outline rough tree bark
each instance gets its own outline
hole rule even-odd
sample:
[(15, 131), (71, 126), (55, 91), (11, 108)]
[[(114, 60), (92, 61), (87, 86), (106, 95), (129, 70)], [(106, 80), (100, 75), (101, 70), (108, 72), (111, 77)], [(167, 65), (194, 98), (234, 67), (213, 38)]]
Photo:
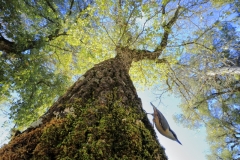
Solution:
[(61, 97), (53, 105), (40, 119), (32, 124), (28, 129), (13, 137), (9, 143), (3, 146), (0, 150), (0, 156), (2, 160), (42, 159), (101, 159), (159, 159), (163, 160), (167, 159), (163, 147), (161, 147), (151, 124), (142, 108), (142, 103), (130, 78), (128, 71), (133, 60), (133, 51), (117, 48), (117, 56), (96, 65), (79, 78), (77, 82)]

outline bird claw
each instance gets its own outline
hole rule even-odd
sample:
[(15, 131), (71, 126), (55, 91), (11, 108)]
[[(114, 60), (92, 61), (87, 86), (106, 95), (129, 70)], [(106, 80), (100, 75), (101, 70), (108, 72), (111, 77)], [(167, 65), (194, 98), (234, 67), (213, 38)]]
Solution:
[(154, 129), (154, 118), (152, 121), (152, 126)]

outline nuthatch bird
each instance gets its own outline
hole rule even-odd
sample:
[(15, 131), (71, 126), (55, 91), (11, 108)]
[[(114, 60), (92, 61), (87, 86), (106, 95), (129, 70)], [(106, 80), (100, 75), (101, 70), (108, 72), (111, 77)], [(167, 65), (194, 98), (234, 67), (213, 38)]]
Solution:
[(151, 114), (154, 118), (153, 117), (153, 122), (154, 122), (157, 129), (162, 135), (168, 138), (178, 142), (178, 143), (182, 145), (180, 141), (178, 140), (177, 135), (173, 132), (175, 131), (172, 131), (166, 119), (160, 111), (150, 102), (151, 105), (153, 106), (154, 112), (155, 113)]

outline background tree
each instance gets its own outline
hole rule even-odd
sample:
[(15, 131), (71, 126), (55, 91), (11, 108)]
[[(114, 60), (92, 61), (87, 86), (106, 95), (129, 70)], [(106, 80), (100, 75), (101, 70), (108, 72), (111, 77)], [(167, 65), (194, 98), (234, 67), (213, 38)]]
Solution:
[[(56, 47), (62, 48), (58, 46), (51, 46), (50, 42), (55, 40), (61, 36), (67, 36), (67, 32), (79, 17), (84, 19), (87, 15), (81, 12), (92, 2), (90, 1), (55, 1), (51, 2), (45, 1), (27, 1), (9, 3), (6, 1), (1, 1), (0, 34), (0, 51), (1, 49), (0, 70), (1, 76), (0, 81), (1, 87), (0, 91), (1, 97), (1, 105), (4, 110), (6, 105), (10, 107), (7, 110), (9, 116), (20, 130), (22, 130), (46, 111), (54, 101), (55, 98), (63, 93), (72, 81), (72, 76), (67, 75), (64, 70), (57, 66), (56, 56), (59, 54)], [(69, 65), (70, 56), (61, 55), (58, 59), (61, 63), (64, 59), (64, 65)], [(61, 53), (67, 52), (62, 49)]]
[[(131, 79), (135, 82), (137, 87), (150, 86), (158, 82), (167, 86), (167, 90), (177, 90), (187, 104), (187, 108), (195, 106), (195, 102), (192, 98), (201, 99), (204, 95), (197, 94), (207, 79), (198, 75), (197, 80), (201, 82), (194, 88), (194, 70), (204, 74), (203, 61), (210, 51), (212, 54), (215, 50), (213, 43), (208, 41), (214, 36), (208, 33), (219, 26), (219, 10), (213, 8), (209, 1), (131, 1), (102, 1), (90, 2), (74, 1), (47, 2), (43, 1), (26, 1), (22, 4), (14, 3), (10, 5), (3, 1), (3, 14), (1, 26), (2, 32), (1, 36), (2, 66), (1, 92), (5, 97), (2, 102), (10, 105), (10, 115), (16, 125), (23, 133), (13, 138), (11, 142), (0, 151), (1, 154), (11, 154), (15, 159), (19, 152), (10, 152), (19, 147), (14, 144), (22, 144), (19, 151), (25, 151), (21, 158), (40, 157), (53, 158), (74, 158), (84, 156), (97, 159), (130, 156), (136, 156), (148, 158), (166, 158), (156, 140), (154, 133), (141, 107), (141, 103), (132, 84)], [(199, 121), (204, 119), (193, 109), (191, 113), (186, 113), (186, 117), (194, 115)], [(80, 77), (78, 81), (60, 98), (58, 98), (74, 80)], [(186, 63), (178, 60), (189, 52), (197, 55), (185, 57)], [(45, 112), (47, 113), (42, 116), (25, 131), (23, 129)], [(206, 102), (201, 107), (201, 113), (209, 109)], [(58, 99), (51, 108), (50, 103)], [(228, 18), (231, 14), (227, 14), (222, 19)], [(128, 139), (130, 143), (121, 143)], [(219, 64), (213, 62), (215, 68)], [(27, 140), (33, 143), (26, 144)], [(94, 67), (98, 62), (103, 62)], [(84, 72), (92, 67), (89, 72)], [(185, 66), (191, 66), (188, 70)], [(8, 19), (9, 15), (13, 17)]]
[(240, 110), (238, 98), (239, 92), (239, 33), (232, 25), (239, 26), (235, 21), (235, 17), (229, 22), (219, 22), (213, 25), (217, 27), (212, 27), (206, 31), (207, 34), (203, 35), (202, 39), (197, 39), (192, 43), (186, 43), (182, 45), (187, 45), (185, 54), (183, 54), (180, 60), (172, 69), (167, 81), (168, 89), (174, 88), (182, 98), (181, 108), (183, 109), (184, 113), (175, 117), (188, 127), (196, 128), (202, 125), (206, 126), (208, 134), (208, 141), (211, 146), (212, 154), (207, 157), (210, 159), (239, 159), (239, 149), (240, 145), (239, 141), (240, 133), (239, 126), (240, 118), (239, 116)]

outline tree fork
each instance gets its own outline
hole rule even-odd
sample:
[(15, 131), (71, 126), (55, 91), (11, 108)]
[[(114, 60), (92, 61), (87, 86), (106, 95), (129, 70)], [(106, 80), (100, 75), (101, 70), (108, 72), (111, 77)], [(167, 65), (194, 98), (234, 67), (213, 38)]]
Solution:
[(2, 160), (39, 159), (160, 159), (164, 160), (167, 159), (163, 147), (160, 146), (155, 133), (145, 113), (142, 108), (142, 103), (131, 80), (127, 70), (120, 59), (116, 57), (105, 61), (98, 64), (88, 71), (75, 82), (63, 96), (58, 99), (47, 112), (38, 121), (33, 123), (29, 128), (11, 139), (11, 141), (0, 149), (0, 156)]

